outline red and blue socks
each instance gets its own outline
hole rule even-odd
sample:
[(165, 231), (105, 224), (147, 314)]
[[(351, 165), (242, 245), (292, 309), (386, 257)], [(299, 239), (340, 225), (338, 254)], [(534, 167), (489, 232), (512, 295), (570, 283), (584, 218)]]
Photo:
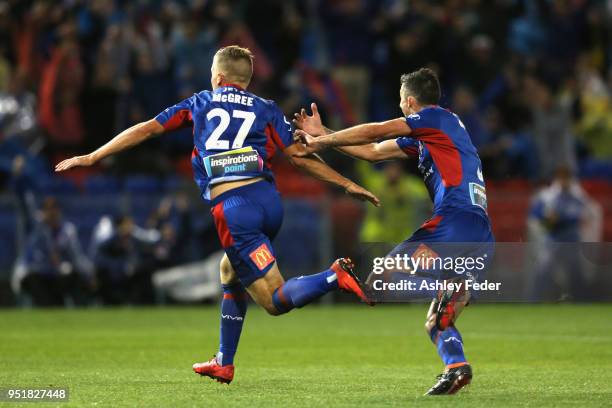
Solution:
[(447, 328), (443, 331), (439, 331), (435, 326), (430, 332), (430, 336), (432, 341), (437, 348), (438, 354), (447, 368), (452, 368), (467, 364), (463, 348), (463, 341), (461, 335), (455, 326), (453, 325)]
[(228, 285), (223, 285), (223, 298), (221, 304), (220, 347), (217, 356), (217, 363), (222, 366), (232, 364), (236, 353), (247, 309), (247, 294), (242, 284), (238, 282)]
[(337, 275), (330, 269), (313, 275), (301, 276), (288, 280), (274, 292), (272, 298), (275, 308), (281, 313), (286, 313), (295, 308), (299, 308), (319, 298), (330, 291), (338, 289)]

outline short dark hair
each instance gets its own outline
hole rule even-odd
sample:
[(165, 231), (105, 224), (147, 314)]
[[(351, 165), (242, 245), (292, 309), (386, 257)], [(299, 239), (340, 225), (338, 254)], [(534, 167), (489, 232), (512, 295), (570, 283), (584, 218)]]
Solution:
[(424, 105), (433, 105), (438, 104), (441, 97), (441, 92), (440, 85), (437, 74), (432, 70), (428, 68), (422, 68), (418, 70), (401, 76), (401, 84), (404, 87), (408, 94), (416, 98), (419, 104)]

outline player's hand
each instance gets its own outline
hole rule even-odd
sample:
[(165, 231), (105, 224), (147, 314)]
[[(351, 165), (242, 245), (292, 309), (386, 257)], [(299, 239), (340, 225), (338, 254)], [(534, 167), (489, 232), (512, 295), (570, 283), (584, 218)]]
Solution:
[(321, 118), (316, 103), (311, 104), (312, 115), (308, 116), (304, 108), (302, 108), (300, 112), (294, 114), (293, 125), (298, 129), (303, 130), (312, 136), (315, 137), (326, 134), (326, 132), (322, 124)]
[(68, 170), (71, 168), (81, 166), (89, 166), (94, 165), (95, 161), (91, 155), (86, 155), (82, 156), (76, 156), (65, 160), (57, 164), (54, 171), (59, 172)]
[(300, 129), (297, 129), (294, 134), (294, 140), (302, 144), (302, 148), (296, 155), (299, 157), (303, 157), (319, 151), (324, 149), (324, 146), (314, 137), (308, 133)]
[(380, 207), (380, 200), (374, 194), (362, 187), (354, 183), (351, 183), (346, 187), (345, 192), (353, 197), (362, 201), (368, 201), (377, 207)]

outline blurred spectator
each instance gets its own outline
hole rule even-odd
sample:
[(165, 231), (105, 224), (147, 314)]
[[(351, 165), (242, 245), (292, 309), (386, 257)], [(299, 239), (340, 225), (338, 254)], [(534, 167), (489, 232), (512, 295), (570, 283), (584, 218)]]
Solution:
[(547, 2), (545, 10), (548, 25), (547, 40), (547, 56), (557, 64), (552, 64), (552, 68), (561, 72), (567, 71), (571, 64), (576, 59), (581, 43), (581, 39), (584, 21), (584, 10), (581, 10), (581, 6), (573, 4), (569, 1), (559, 0)]
[(498, 73), (500, 68), (499, 60), (495, 58), (494, 49), (494, 44), (491, 38), (482, 34), (480, 34), (473, 37), (470, 41), (463, 63), (461, 79), (470, 84), (477, 93), (482, 93), (490, 83), (494, 80)]
[(522, 1), (524, 9), (524, 13), (512, 21), (509, 32), (508, 41), (508, 45), (510, 49), (527, 57), (535, 57), (541, 55), (544, 51), (547, 41), (547, 36), (545, 23), (542, 18), (543, 11), (540, 9), (543, 2), (535, 1)]
[(154, 300), (154, 295), (151, 277), (156, 265), (151, 255), (155, 245), (161, 240), (158, 231), (147, 231), (136, 226), (131, 218), (127, 216), (119, 216), (114, 220), (112, 233), (95, 247), (94, 260), (95, 271), (99, 287), (99, 294), (104, 304), (113, 305), (128, 303), (137, 304), (151, 304)]
[(76, 28), (76, 24), (72, 21), (67, 21), (58, 27), (59, 42), (52, 51), (50, 59), (44, 66), (39, 93), (39, 114), (41, 126), (47, 131), (53, 143), (62, 146), (72, 146), (81, 143), (83, 139), (83, 130), (81, 117), (80, 98), (82, 90), (84, 77), (84, 69), (82, 64)]
[(479, 149), (490, 141), (490, 136), (482, 122), (483, 117), (484, 115), (479, 111), (474, 94), (470, 88), (466, 86), (458, 86), (454, 92), (452, 102), (453, 111), (460, 117), (466, 128), (471, 138), (473, 144)]
[(11, 42), (12, 28), (13, 30), (12, 24), (11, 9), (7, 1), (0, 3), (0, 91), (5, 90), (9, 80), (9, 75), (13, 61), (14, 55), (13, 45)]
[(160, 235), (160, 239), (154, 248), (154, 257), (157, 262), (156, 268), (167, 268), (175, 266), (185, 262), (189, 260), (190, 240), (192, 237), (192, 218), (187, 199), (184, 195), (180, 195), (173, 199), (167, 198), (161, 201), (158, 208), (150, 217), (147, 224), (148, 228), (159, 231)]
[(210, 70), (203, 68), (210, 66), (213, 57), (217, 49), (217, 43), (216, 32), (209, 27), (200, 25), (195, 16), (191, 16), (178, 25), (172, 34), (171, 45), (175, 61), (174, 76), (179, 92), (179, 98), (185, 98), (196, 92), (209, 87), (210, 83)]
[(421, 179), (413, 175), (406, 175), (402, 163), (398, 161), (391, 161), (384, 164), (381, 170), (375, 170), (367, 163), (363, 162), (359, 164), (361, 178), (364, 182), (364, 186), (378, 196), (384, 204), (386, 210), (382, 211), (375, 207), (366, 207), (366, 214), (361, 231), (360, 238), (362, 242), (390, 243), (395, 244), (407, 239), (409, 234), (417, 228), (426, 218), (431, 206), (427, 192)]
[(372, 39), (371, 32), (372, 26), (371, 15), (373, 3), (360, 0), (341, 0), (329, 3), (324, 2), (320, 3), (322, 15), (326, 24), (331, 54), (333, 58), (331, 72), (333, 78), (341, 84), (345, 89), (354, 109), (357, 122), (366, 121), (367, 105), (370, 83), (370, 73), (367, 67), (372, 58)]
[[(576, 128), (583, 138), (593, 156), (599, 158), (612, 159), (612, 97), (610, 88), (595, 66), (591, 58), (587, 55), (583, 55), (576, 64), (577, 78), (578, 99), (581, 116)], [(609, 76), (612, 80), (612, 71)]]
[(128, 92), (130, 86), (129, 77), (129, 66), (132, 50), (131, 45), (127, 39), (128, 35), (126, 27), (119, 24), (112, 24), (107, 30), (95, 55), (91, 77), (82, 95), (83, 107), (83, 121), (87, 136), (85, 145), (90, 151), (106, 142), (119, 128), (121, 120), (125, 121), (126, 114), (121, 115), (120, 108), (122, 102), (125, 98), (120, 98)]
[(136, 73), (133, 83), (133, 89), (134, 103), (132, 106), (130, 121), (135, 122), (143, 121), (151, 118), (158, 114), (165, 101), (169, 100), (169, 94), (171, 95), (170, 87), (163, 72), (159, 70), (156, 66), (153, 54), (146, 48), (137, 52), (135, 64)]
[[(546, 237), (555, 242), (585, 242), (585, 228), (592, 229), (592, 224), (596, 219), (598, 205), (593, 202), (572, 175), (571, 170), (565, 167), (559, 167), (556, 172), (555, 178), (551, 184), (537, 193), (533, 200), (531, 211), (531, 220), (535, 221), (541, 227)], [(587, 235), (593, 237), (592, 232)]]
[(27, 90), (23, 72), (16, 72), (8, 75), (8, 82), (5, 89), (0, 89), (0, 142), (4, 138), (17, 137), (23, 139), (19, 142), (23, 145), (29, 144), (37, 135), (36, 100), (34, 94)]
[(412, 27), (394, 30), (387, 38), (389, 50), (388, 63), (386, 66), (386, 74), (389, 78), (386, 82), (387, 93), (386, 94), (388, 98), (397, 98), (399, 79), (402, 74), (412, 71), (426, 65), (430, 62), (429, 56), (429, 51), (427, 47), (428, 33), (424, 24), (417, 24)]
[(63, 306), (70, 302), (76, 305), (88, 304), (91, 285), (92, 265), (82, 251), (75, 225), (62, 219), (62, 213), (56, 200), (51, 197), (45, 197), (39, 210), (37, 206), (35, 191), (36, 187), (35, 178), (23, 155), (17, 155), (12, 162), (10, 183), (15, 195), (17, 207), (17, 230), (13, 236), (17, 244), (18, 259), (13, 276), (13, 286), (16, 291), (24, 293), (30, 296), (33, 304), (37, 306)]
[(249, 87), (256, 93), (257, 88), (261, 82), (265, 82), (271, 79), (274, 74), (274, 68), (271, 62), (263, 50), (261, 50), (258, 44), (247, 26), (241, 22), (233, 22), (224, 33), (219, 45), (224, 46), (235, 44), (248, 48), (256, 55), (257, 61), (253, 68), (254, 69), (253, 82)]
[(572, 124), (570, 107), (562, 104), (556, 99), (551, 86), (535, 76), (529, 76), (524, 79), (523, 88), (525, 103), (532, 108), (533, 119), (529, 131), (533, 138), (537, 153), (538, 163), (538, 174), (541, 179), (546, 180), (552, 177), (556, 168), (562, 166), (572, 171), (576, 171), (576, 144), (575, 137), (572, 132)]
[(55, 199), (48, 197), (43, 201), (39, 219), (32, 232), (27, 239), (23, 263), (25, 274), (21, 286), (23, 291), (31, 296), (33, 304), (37, 306), (64, 306), (69, 296), (74, 304), (81, 305), (87, 304), (91, 272), (91, 264), (82, 251), (75, 226), (69, 222), (63, 221), (61, 211)]
[(581, 262), (579, 243), (586, 240), (599, 240), (601, 236), (601, 210), (595, 202), (591, 200), (577, 182), (573, 179), (571, 171), (566, 167), (562, 167), (557, 170), (553, 183), (536, 194), (532, 201), (531, 209), (528, 223), (533, 240), (539, 243), (536, 255), (536, 262), (532, 277), (530, 297), (531, 301), (540, 301), (545, 294), (546, 288), (550, 288), (556, 277), (557, 271), (563, 271), (567, 278), (566, 289), (573, 300), (584, 300), (587, 296), (585, 279)]

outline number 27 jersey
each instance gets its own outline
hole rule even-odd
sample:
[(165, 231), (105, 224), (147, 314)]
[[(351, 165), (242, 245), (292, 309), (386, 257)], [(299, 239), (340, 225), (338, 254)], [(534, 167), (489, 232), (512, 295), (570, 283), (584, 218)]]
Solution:
[(162, 112), (154, 118), (168, 131), (189, 127), (193, 128), (194, 148), (191, 159), (194, 172), (194, 177), (204, 199), (210, 200), (210, 187), (217, 183), (260, 177), (273, 181), (273, 175), (269, 163), (278, 150), (283, 150), (293, 143), (292, 126), (274, 102), (259, 97), (233, 84), (228, 84), (211, 91), (201, 91)]

